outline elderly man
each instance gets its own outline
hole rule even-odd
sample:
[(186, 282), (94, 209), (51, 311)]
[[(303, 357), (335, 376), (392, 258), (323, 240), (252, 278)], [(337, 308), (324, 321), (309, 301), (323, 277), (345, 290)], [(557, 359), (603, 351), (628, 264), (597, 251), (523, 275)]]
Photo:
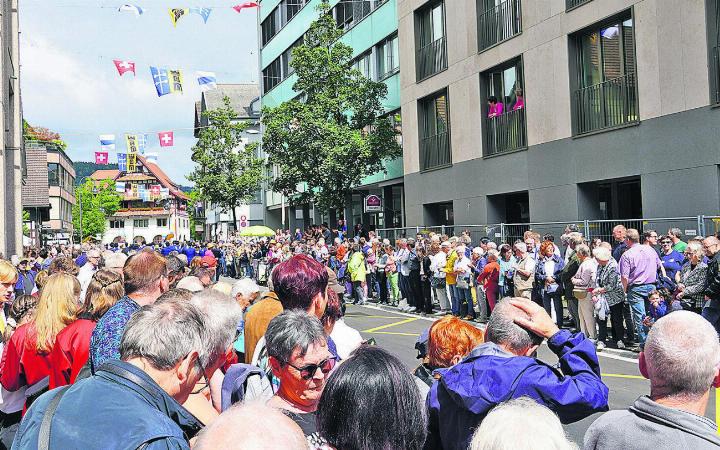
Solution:
[(706, 302), (702, 311), (702, 316), (706, 318), (720, 334), (720, 241), (715, 237), (709, 237), (703, 240), (702, 247), (706, 255), (710, 260), (708, 264), (707, 283), (705, 290)]
[(80, 267), (77, 277), (81, 287), (81, 291), (80, 298), (84, 300), (87, 288), (94, 274), (99, 268), (101, 260), (101, 254), (99, 250), (93, 248), (86, 253), (87, 258), (85, 264)]
[(650, 380), (650, 396), (640, 396), (629, 409), (608, 412), (595, 421), (587, 431), (584, 446), (585, 450), (595, 450), (632, 448), (637, 450), (716, 449), (720, 446), (720, 438), (717, 434), (717, 425), (705, 416), (711, 388), (720, 386), (720, 347), (718, 335), (710, 324), (696, 314), (688, 311), (678, 311), (659, 319), (652, 327), (648, 335), (644, 351), (640, 353), (639, 366), (641, 374)]
[(253, 304), (260, 294), (260, 286), (251, 279), (249, 278), (242, 278), (233, 284), (231, 292), (231, 296), (238, 304), (245, 311), (249, 306)]
[(231, 338), (222, 342), (210, 335), (208, 319), (194, 306), (186, 301), (175, 299), (144, 306), (128, 321), (120, 346), (120, 360), (111, 360), (95, 371), (95, 376), (84, 379), (66, 388), (55, 389), (41, 396), (28, 411), (20, 426), (13, 447), (19, 449), (58, 448), (104, 449), (122, 444), (122, 448), (167, 449), (189, 449), (188, 439), (193, 437), (204, 425), (180, 405), (189, 398), (197, 382), (213, 375), (213, 371), (221, 365)]
[[(499, 302), (492, 313), (486, 330), (485, 343), (477, 347), (461, 362), (441, 372), (441, 379), (433, 384), (427, 399), (429, 411), (429, 433), (425, 449), (467, 449), (474, 430), (493, 407), (512, 398), (529, 397), (553, 410), (563, 423), (570, 423), (584, 418), (596, 412), (607, 410), (608, 389), (600, 378), (600, 370), (594, 344), (581, 333), (573, 334), (566, 330), (560, 330), (542, 307), (524, 298), (512, 298)], [(548, 338), (548, 347), (558, 356), (561, 373), (549, 365), (531, 357), (544, 338)]]
[(123, 272), (125, 295), (108, 310), (97, 323), (91, 337), (90, 348), (91, 367), (95, 370), (108, 360), (120, 358), (120, 341), (126, 325), (132, 314), (144, 306), (154, 303), (169, 288), (165, 258), (152, 251), (142, 251), (129, 258), (124, 267)]
[(286, 450), (307, 450), (308, 445), (301, 429), (297, 424), (277, 409), (265, 405), (260, 402), (249, 402), (241, 405), (237, 405), (224, 412), (210, 425), (201, 432), (193, 450), (211, 450), (237, 448), (249, 450), (269, 450), (279, 448)]
[(619, 263), (621, 257), (624, 252), (627, 251), (628, 247), (626, 243), (626, 238), (627, 228), (622, 225), (617, 225), (613, 228), (612, 233), (614, 241), (614, 245), (612, 251), (612, 255), (615, 260)]
[[(515, 297), (519, 297), (526, 298), (530, 300), (532, 295), (535, 270), (536, 266), (536, 262), (525, 243), (518, 242), (514, 245), (515, 255), (517, 261), (513, 268), (514, 272), (513, 280), (514, 284), (514, 293)], [(530, 250), (534, 251), (534, 248)]]
[(658, 270), (664, 270), (658, 254), (652, 246), (639, 244), (640, 239), (639, 232), (635, 229), (628, 229), (626, 235), (626, 243), (628, 250), (620, 257), (619, 269), (623, 286), (626, 293), (626, 299), (630, 306), (639, 347), (632, 347), (631, 350), (636, 351), (642, 350), (647, 334), (647, 328), (642, 321), (646, 317), (645, 304), (649, 295), (655, 288)]

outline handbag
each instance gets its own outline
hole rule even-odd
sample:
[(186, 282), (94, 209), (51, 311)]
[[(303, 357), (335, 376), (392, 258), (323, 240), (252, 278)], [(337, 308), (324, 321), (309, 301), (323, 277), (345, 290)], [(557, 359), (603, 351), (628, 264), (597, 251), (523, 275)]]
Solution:
[(434, 288), (442, 288), (444, 289), (446, 285), (446, 278), (444, 277), (440, 277), (432, 276), (431, 279), (431, 286)]
[(586, 289), (573, 289), (572, 291), (573, 297), (574, 297), (579, 300), (583, 300), (587, 298), (588, 292)]
[(466, 289), (470, 288), (468, 278), (464, 277), (458, 277), (456, 281), (456, 287), (460, 289)]

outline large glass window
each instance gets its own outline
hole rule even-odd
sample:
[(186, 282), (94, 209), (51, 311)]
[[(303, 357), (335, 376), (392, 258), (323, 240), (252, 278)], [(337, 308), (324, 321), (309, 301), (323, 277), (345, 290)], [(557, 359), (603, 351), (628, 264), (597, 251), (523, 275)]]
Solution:
[(421, 10), (416, 13), (417, 27), (419, 34), (416, 39), (417, 43), (417, 77), (419, 81), (447, 68), (447, 58), (444, 17), (444, 6), (441, 1)]
[(371, 49), (356, 58), (353, 64), (353, 68), (360, 71), (363, 76), (370, 79), (374, 79), (374, 74), (372, 64), (372, 54)]
[(711, 0), (707, 2), (707, 21), (709, 45), (709, 67), (711, 99), (710, 100), (711, 104), (720, 104), (720, 0)]
[(264, 93), (266, 93), (272, 89), (278, 84), (282, 81), (282, 73), (281, 58), (277, 58), (264, 69), (263, 70), (263, 85)]
[(477, 0), (478, 21), (478, 49), (481, 51), (513, 37), (520, 33), (522, 28), (521, 0)]
[(48, 163), (48, 182), (50, 186), (60, 186), (60, 166), (56, 163)]
[(279, 6), (271, 12), (261, 24), (261, 32), (262, 46), (264, 46), (275, 36), (281, 27), (281, 10)]
[(450, 164), (451, 162), (449, 131), (450, 131), (447, 92), (445, 89), (435, 94), (419, 101), (420, 156), (421, 166), (421, 170), (425, 170)]
[(377, 45), (377, 57), (378, 75), (381, 80), (395, 73), (399, 70), (399, 52), (398, 45), (399, 41), (397, 33)]
[(574, 126), (576, 134), (580, 134), (639, 121), (636, 88), (634, 35), (633, 22), (628, 13), (625, 17), (596, 26), (572, 36), (576, 46), (576, 88), (573, 94), (574, 110)]
[(481, 81), (485, 89), (485, 108), (483, 132), (484, 136), (484, 154), (488, 156), (502, 152), (520, 149), (527, 147), (525, 112), (525, 97), (523, 89), (523, 67), (521, 58), (517, 58), (481, 74)]

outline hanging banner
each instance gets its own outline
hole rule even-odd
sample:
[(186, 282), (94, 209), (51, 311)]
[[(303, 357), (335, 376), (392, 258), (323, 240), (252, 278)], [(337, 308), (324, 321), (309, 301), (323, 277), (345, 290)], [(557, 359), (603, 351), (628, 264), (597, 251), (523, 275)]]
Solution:
[(168, 10), (172, 22), (174, 27), (176, 27), (178, 20), (186, 14), (187, 14), (188, 10), (184, 8), (172, 8)]
[(137, 154), (138, 152), (138, 142), (137, 135), (133, 135), (127, 134), (125, 135), (126, 139), (127, 149), (128, 154)]
[(127, 172), (136, 172), (137, 170), (137, 154), (135, 153), (128, 153), (127, 156)]
[(150, 190), (152, 200), (153, 199), (160, 199), (161, 197), (161, 185), (151, 185)]
[(127, 154), (125, 153), (117, 153), (117, 158), (118, 170), (121, 172), (126, 172), (128, 171), (127, 164)]
[(182, 72), (179, 70), (168, 70), (170, 86), (171, 93), (183, 93), (182, 78)]
[(174, 133), (171, 131), (165, 131), (167, 132), (162, 132), (158, 133), (158, 137), (160, 144), (161, 147), (170, 147), (174, 145)]
[(136, 76), (135, 68), (135, 64), (134, 62), (119, 60), (112, 60), (120, 76), (127, 72), (132, 72)]
[(259, 3), (252, 1), (248, 2), (236, 5), (232, 7), (236, 12), (240, 13), (243, 9), (248, 8), (254, 8), (259, 7)]
[(211, 8), (203, 7), (192, 7), (188, 10), (190, 14), (196, 14), (201, 16), (205, 24), (207, 21), (211, 12)]
[(108, 152), (95, 152), (95, 162), (96, 164), (107, 165), (108, 163)]

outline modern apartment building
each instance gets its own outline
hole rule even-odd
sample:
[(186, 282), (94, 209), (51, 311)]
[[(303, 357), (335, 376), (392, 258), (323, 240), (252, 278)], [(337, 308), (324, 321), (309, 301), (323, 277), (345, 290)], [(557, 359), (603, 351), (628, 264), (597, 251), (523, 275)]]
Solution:
[[(255, 83), (244, 83), (242, 84), (218, 84), (217, 88), (203, 93), (200, 100), (195, 105), (195, 137), (199, 138), (201, 129), (208, 125), (208, 119), (202, 113), (223, 106), (224, 97), (228, 97), (236, 114), (234, 121), (247, 123), (247, 128), (243, 131), (242, 146), (253, 144), (260, 141), (261, 137), (260, 128), (260, 118), (261, 110), (260, 106), (259, 85)], [(224, 240), (235, 230), (254, 225), (260, 225), (264, 224), (265, 207), (263, 199), (264, 192), (260, 189), (249, 204), (237, 206), (234, 217), (233, 212), (215, 204), (196, 205), (195, 216), (196, 232), (201, 232), (203, 239), (215, 239)], [(237, 219), (235, 225), (233, 217)]]
[(480, 224), (683, 216), (720, 213), (720, 52), (720, 0), (397, 0), (400, 46), (400, 87), (403, 119), (405, 204), (408, 225)]
[[(402, 126), (400, 110), (400, 75), (397, 4), (398, 0), (331, 0), (332, 13), (337, 25), (345, 31), (340, 40), (354, 49), (354, 66), (369, 78), (384, 82), (388, 87), (388, 94), (383, 107), (399, 131)], [(310, 25), (318, 16), (319, 0), (264, 0), (261, 4), (259, 19), (260, 66), (262, 74), (261, 99), (263, 107), (273, 107), (300, 95), (291, 88), (297, 79), (290, 66), (292, 49), (303, 42), (303, 37)], [(387, 173), (379, 173), (367, 178), (355, 190), (350, 203), (342, 216), (353, 224), (361, 222), (369, 226), (382, 227), (404, 226), (405, 222), (404, 213), (403, 158), (386, 162)], [(277, 193), (266, 191), (266, 221), (270, 226), (279, 227), (283, 224), (293, 229), (324, 221), (333, 222), (332, 218), (324, 217), (310, 205), (290, 207), (287, 200)], [(372, 213), (364, 207), (365, 199), (377, 195), (381, 199), (382, 209)]]
[(24, 148), (22, 142), (22, 111), (20, 99), (18, 0), (5, 0), (0, 3), (0, 122), (3, 126), (0, 136), (0, 185), (3, 191), (0, 195), (0, 251), (6, 258), (22, 252), (22, 213), (21, 190), (24, 174)]

